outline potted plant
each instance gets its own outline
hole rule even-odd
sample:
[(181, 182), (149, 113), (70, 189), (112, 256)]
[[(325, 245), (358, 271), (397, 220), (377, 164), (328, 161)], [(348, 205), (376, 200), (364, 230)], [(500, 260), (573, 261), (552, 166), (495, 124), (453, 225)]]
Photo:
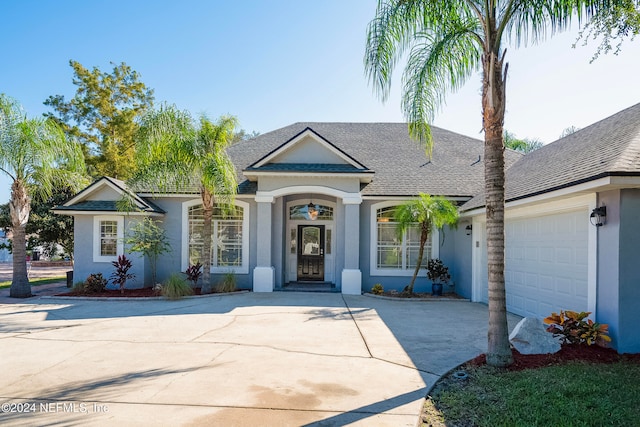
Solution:
[(427, 271), (427, 276), (432, 282), (432, 295), (437, 296), (441, 296), (442, 294), (443, 284), (447, 284), (451, 278), (447, 267), (443, 263), (440, 259), (429, 259), (426, 269)]

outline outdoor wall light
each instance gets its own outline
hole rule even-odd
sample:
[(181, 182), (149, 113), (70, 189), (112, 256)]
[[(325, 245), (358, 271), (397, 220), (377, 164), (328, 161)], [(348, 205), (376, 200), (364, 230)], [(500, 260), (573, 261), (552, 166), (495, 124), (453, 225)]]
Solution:
[(472, 233), (472, 225), (470, 224), (465, 227), (466, 233), (466, 235), (471, 235)]
[(590, 223), (595, 226), (598, 227), (602, 226), (602, 225), (606, 224), (606, 206), (603, 206), (593, 209), (590, 215)]

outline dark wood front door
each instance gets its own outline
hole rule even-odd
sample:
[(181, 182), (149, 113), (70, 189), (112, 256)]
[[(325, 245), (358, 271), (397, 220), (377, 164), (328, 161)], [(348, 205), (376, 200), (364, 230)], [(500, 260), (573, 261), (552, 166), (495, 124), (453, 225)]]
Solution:
[(324, 281), (324, 255), (325, 225), (299, 225), (298, 228), (297, 281)]

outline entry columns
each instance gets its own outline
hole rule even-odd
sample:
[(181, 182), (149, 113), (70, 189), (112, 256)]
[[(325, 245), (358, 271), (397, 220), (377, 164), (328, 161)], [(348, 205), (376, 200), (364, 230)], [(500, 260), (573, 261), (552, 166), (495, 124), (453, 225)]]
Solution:
[(271, 251), (272, 243), (272, 204), (274, 200), (273, 196), (256, 196), (257, 208), (257, 265), (254, 269), (253, 276), (253, 292), (272, 292), (274, 288), (275, 276), (275, 270), (272, 264), (272, 255)]
[(344, 239), (345, 245), (344, 249), (345, 257), (341, 280), (342, 284), (342, 294), (360, 295), (362, 291), (362, 275), (359, 268), (360, 218), (360, 207), (361, 199), (358, 194), (358, 197), (348, 198), (343, 198), (345, 221), (345, 232)]

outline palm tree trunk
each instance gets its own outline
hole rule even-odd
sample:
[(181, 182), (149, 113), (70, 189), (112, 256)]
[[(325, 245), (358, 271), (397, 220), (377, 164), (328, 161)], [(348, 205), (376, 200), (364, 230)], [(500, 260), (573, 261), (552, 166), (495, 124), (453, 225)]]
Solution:
[(25, 187), (21, 180), (15, 180), (12, 185), (10, 204), (10, 213), (12, 225), (13, 240), (12, 242), (13, 264), (13, 270), (12, 281), (10, 289), (10, 297), (19, 298), (26, 298), (32, 296), (31, 289), (27, 274), (26, 255), (26, 235), (25, 228), (29, 217), (30, 207), (30, 200)]
[(424, 253), (424, 249), (426, 242), (428, 238), (428, 233), (429, 231), (428, 224), (422, 222), (421, 227), (421, 233), (419, 251), (415, 269), (410, 283), (408, 286), (408, 293), (412, 295), (414, 288), (414, 284), (422, 264), (423, 257)]
[(482, 101), (483, 107), (483, 124), (485, 135), (485, 181), (487, 236), (489, 313), (487, 363), (492, 366), (505, 367), (513, 363), (513, 358), (509, 343), (506, 310), (506, 298), (504, 273), (505, 247), (504, 221), (505, 183), (503, 129), (505, 108), (505, 86), (507, 67), (503, 67), (503, 58), (499, 58), (499, 52), (490, 51), (484, 54), (482, 59), (484, 72)]
[(211, 277), (210, 278), (211, 264), (212, 225), (212, 220), (213, 198), (210, 192), (203, 188), (201, 192), (203, 203), (203, 217), (204, 221), (203, 228), (203, 248), (202, 257), (203, 273), (202, 277), (203, 281), (201, 293), (203, 294), (207, 294), (212, 292)]

